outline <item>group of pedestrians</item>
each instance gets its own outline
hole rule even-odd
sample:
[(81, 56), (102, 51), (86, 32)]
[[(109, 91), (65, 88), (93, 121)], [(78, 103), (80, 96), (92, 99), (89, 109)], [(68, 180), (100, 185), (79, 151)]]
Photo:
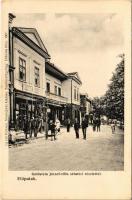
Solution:
[(25, 121), (25, 126), (24, 131), (26, 136), (26, 140), (29, 134), (30, 137), (31, 139), (34, 133), (34, 137), (37, 138), (38, 132), (42, 132), (44, 130), (43, 119), (41, 118), (36, 117), (37, 118), (32, 117), (30, 120), (30, 118), (26, 120)]
[[(57, 118), (54, 120), (48, 120), (44, 123), (42, 116), (35, 116), (30, 118), (30, 117), (25, 115), (22, 119), (21, 115), (18, 116), (17, 115), (15, 131), (22, 130), (25, 134), (25, 139), (32, 138), (33, 135), (36, 139), (39, 132), (41, 132), (39, 133), (45, 132), (46, 139), (51, 136), (51, 140), (56, 140), (57, 138), (57, 133), (60, 132), (60, 122), (58, 118)], [(74, 122), (69, 118), (66, 119), (66, 124), (67, 132), (70, 132), (70, 129), (72, 125), (74, 128), (75, 134), (75, 138), (78, 139), (80, 138), (80, 128), (81, 128), (83, 135), (83, 139), (86, 140), (87, 134), (87, 130), (89, 123), (93, 126), (93, 132), (98, 131), (96, 132), (100, 132), (101, 122), (101, 117), (95, 114), (90, 118), (88, 118), (85, 116), (82, 117), (81, 122), (80, 121), (77, 117), (75, 118)], [(115, 129), (116, 123), (113, 119), (110, 123), (112, 133), (115, 133)]]
[[(50, 120), (48, 124), (48, 129), (46, 135), (46, 140), (49, 137), (51, 137), (51, 140), (55, 139), (54, 140), (58, 139), (56, 137), (58, 132), (60, 132), (60, 122), (57, 118), (56, 120)], [(82, 124), (81, 124), (83, 135), (83, 139), (86, 140), (86, 133), (88, 125), (88, 121), (84, 116), (82, 119)], [(73, 127), (74, 125), (75, 135), (78, 140), (79, 138), (80, 123), (78, 119), (79, 118), (75, 118), (74, 124)], [(71, 121), (70, 118), (67, 118), (66, 122), (67, 132), (70, 132), (71, 125)]]
[(94, 116), (93, 119), (93, 131), (101, 132), (100, 131), (101, 121), (100, 117), (98, 117)]
[[(79, 132), (80, 128), (81, 127), (83, 135), (83, 139), (86, 140), (86, 134), (87, 136), (86, 132), (87, 134), (87, 128), (89, 124), (88, 120), (89, 121), (85, 116), (83, 117), (82, 118), (81, 124), (78, 119), (79, 118), (75, 118), (74, 124), (73, 124), (75, 132), (75, 135), (78, 140), (79, 136)], [(94, 133), (95, 131), (100, 132), (101, 121), (100, 117), (96, 116), (93, 116), (92, 125), (93, 125), (93, 129)], [(67, 120), (67, 132), (71, 132), (70, 131), (71, 122), (69, 118)]]
[(30, 138), (32, 138), (33, 134), (36, 139), (37, 137), (38, 132), (40, 132), (44, 131), (44, 122), (42, 117), (31, 117), (30, 119), (29, 115), (27, 118), (26, 114), (23, 119), (21, 116), (18, 116), (16, 122), (17, 122), (16, 125), (16, 130), (23, 130), (25, 134), (25, 139), (29, 138), (28, 137), (28, 134)]
[[(83, 139), (86, 140), (86, 133), (88, 125), (88, 120), (84, 117), (83, 116), (81, 125), (83, 134)], [(76, 138), (79, 139), (79, 135), (80, 123), (78, 119), (79, 118), (75, 118), (74, 126), (75, 134)], [(70, 118), (68, 118), (67, 121), (67, 132), (70, 132), (70, 128), (71, 124)]]
[[(22, 119), (20, 115), (17, 118), (16, 128), (17, 127), (19, 127), (19, 129), (23, 130), (25, 134), (25, 138), (26, 140), (29, 136), (31, 139), (33, 135), (36, 139), (38, 133), (43, 131), (45, 130), (43, 118), (41, 116), (37, 116), (33, 117), (32, 115), (31, 119), (29, 116), (26, 116)], [(79, 130), (81, 125), (83, 135), (83, 139), (86, 140), (86, 135), (88, 124), (88, 119), (84, 116), (83, 118), (82, 116), (81, 124), (77, 117), (75, 119), (73, 124), (75, 132), (75, 135), (78, 140), (79, 137)], [(49, 131), (50, 131), (51, 139), (52, 137), (55, 141), (56, 139), (56, 133), (59, 132), (60, 132), (60, 122), (58, 118), (55, 119), (57, 120), (49, 120), (48, 122), (46, 138), (47, 140), (48, 136)], [(97, 132), (101, 130), (100, 129), (101, 121), (99, 117), (97, 117), (93, 116), (93, 131), (96, 131), (97, 129)], [(70, 132), (71, 122), (70, 118), (67, 118), (66, 122), (67, 132)]]

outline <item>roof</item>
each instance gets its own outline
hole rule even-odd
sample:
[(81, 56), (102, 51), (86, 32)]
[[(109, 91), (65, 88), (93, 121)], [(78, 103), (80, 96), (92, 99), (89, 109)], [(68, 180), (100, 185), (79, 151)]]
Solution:
[(81, 99), (83, 98), (87, 99), (85, 100), (91, 103), (91, 101), (90, 96), (89, 98), (87, 93), (80, 93), (80, 97)]
[(55, 65), (52, 63), (48, 61), (46, 61), (45, 68), (45, 72), (61, 80), (62, 81), (67, 79), (67, 74), (65, 73), (61, 70)]
[(86, 93), (82, 93), (81, 91), (80, 95), (83, 96), (88, 97), (88, 93), (84, 92)]
[(39, 54), (40, 52), (40, 48), (42, 53), (42, 51), (48, 56), (47, 58), (51, 57), (50, 56), (48, 53), (48, 52), (38, 33), (36, 29), (34, 28), (28, 28), (18, 27), (14, 27), (12, 28), (14, 35), (15, 35), (29, 46), (35, 50), (39, 50)]
[(41, 48), (46, 52), (48, 53), (48, 52), (45, 46), (38, 33), (36, 29), (35, 28), (31, 28), (17, 27), (20, 31), (22, 31), (26, 36), (27, 34), (27, 38), (28, 37), (33, 41)]
[(79, 76), (78, 72), (71, 72), (66, 74), (68, 75), (66, 76), (73, 78), (77, 83), (82, 84), (82, 82)]
[(68, 75), (76, 75), (78, 73), (76, 72), (72, 72), (68, 73)]

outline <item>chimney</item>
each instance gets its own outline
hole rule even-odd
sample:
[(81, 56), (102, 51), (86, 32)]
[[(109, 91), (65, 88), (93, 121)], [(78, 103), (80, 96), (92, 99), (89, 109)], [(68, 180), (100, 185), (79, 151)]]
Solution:
[(16, 19), (16, 16), (11, 13), (9, 13), (9, 28), (11, 28), (12, 22), (15, 17)]

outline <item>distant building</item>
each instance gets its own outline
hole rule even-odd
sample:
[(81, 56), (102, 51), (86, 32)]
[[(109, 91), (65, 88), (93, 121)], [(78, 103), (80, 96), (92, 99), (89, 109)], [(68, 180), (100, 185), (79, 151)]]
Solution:
[(80, 94), (80, 103), (81, 115), (82, 117), (86, 115), (89, 115), (92, 110), (92, 104), (90, 99), (89, 98), (87, 93), (83, 94)]

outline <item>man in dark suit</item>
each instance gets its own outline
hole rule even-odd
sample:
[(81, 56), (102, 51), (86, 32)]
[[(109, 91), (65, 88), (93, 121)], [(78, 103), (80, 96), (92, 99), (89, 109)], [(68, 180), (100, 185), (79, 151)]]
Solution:
[(74, 129), (76, 134), (76, 138), (79, 139), (79, 131), (80, 125), (77, 118), (75, 118)]
[(100, 132), (101, 121), (99, 117), (98, 117), (96, 121), (97, 125), (97, 133), (99, 131)]
[(87, 140), (86, 139), (86, 132), (88, 125), (87, 121), (85, 117), (83, 117), (82, 120), (82, 125), (83, 139)]
[(69, 117), (67, 120), (67, 132), (71, 131), (70, 130), (70, 128), (71, 122)]

